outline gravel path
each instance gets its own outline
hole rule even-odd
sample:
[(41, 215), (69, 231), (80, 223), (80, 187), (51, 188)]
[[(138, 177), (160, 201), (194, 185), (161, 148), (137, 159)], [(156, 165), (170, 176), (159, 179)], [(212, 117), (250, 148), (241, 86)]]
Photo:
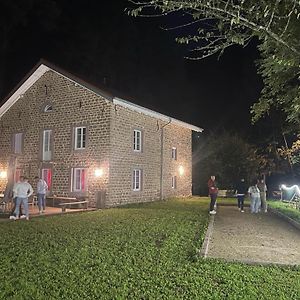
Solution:
[(294, 265), (300, 265), (300, 231), (285, 221), (270, 213), (264, 214), (250, 214), (248, 207), (243, 214), (236, 207), (230, 206), (218, 206), (218, 211), (215, 216), (215, 220), (211, 238), (209, 243), (207, 257), (220, 258), (232, 261), (233, 260), (251, 263), (268, 263)]

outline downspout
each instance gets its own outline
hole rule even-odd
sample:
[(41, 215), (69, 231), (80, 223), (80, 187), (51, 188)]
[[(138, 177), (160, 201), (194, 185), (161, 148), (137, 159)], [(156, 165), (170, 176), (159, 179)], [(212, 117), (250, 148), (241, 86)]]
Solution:
[(172, 119), (170, 117), (168, 123), (164, 124), (161, 128), (161, 157), (160, 180), (160, 200), (163, 200), (163, 165), (164, 159), (163, 155), (164, 147), (164, 127), (165, 127), (171, 123)]

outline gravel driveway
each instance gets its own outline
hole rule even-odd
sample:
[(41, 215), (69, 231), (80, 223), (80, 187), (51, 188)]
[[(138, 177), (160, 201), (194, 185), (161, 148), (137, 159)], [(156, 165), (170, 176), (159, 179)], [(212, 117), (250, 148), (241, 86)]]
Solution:
[(208, 248), (207, 257), (220, 258), (232, 261), (233, 260), (251, 263), (268, 263), (292, 265), (300, 265), (300, 231), (285, 221), (270, 213), (264, 214), (251, 214), (248, 207), (243, 214), (236, 207), (230, 206), (218, 206), (218, 210), (215, 216), (214, 225)]

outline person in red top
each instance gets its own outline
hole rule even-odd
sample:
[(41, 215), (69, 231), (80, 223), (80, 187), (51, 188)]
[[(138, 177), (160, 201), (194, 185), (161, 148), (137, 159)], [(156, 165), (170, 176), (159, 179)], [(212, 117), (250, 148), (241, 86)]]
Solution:
[(213, 174), (208, 181), (208, 183), (209, 195), (211, 199), (210, 206), (210, 214), (216, 214), (216, 211), (214, 209), (218, 193), (217, 183), (216, 182), (215, 177)]

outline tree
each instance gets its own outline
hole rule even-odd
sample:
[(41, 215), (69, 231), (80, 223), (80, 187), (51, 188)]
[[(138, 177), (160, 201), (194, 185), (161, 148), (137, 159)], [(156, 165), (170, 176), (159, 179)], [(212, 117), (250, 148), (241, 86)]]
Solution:
[(258, 47), (262, 57), (257, 63), (259, 72), (263, 78), (264, 86), (259, 102), (252, 106), (253, 121), (254, 122), (269, 112), (273, 107), (281, 110), (286, 113), (286, 120), (300, 125), (300, 45), (299, 41), (300, 31), (300, 0), (192, 0), (178, 1), (161, 0), (137, 1), (129, 0), (135, 5), (129, 12), (134, 16), (176, 16), (172, 20), (182, 20), (179, 24), (165, 29), (170, 30), (180, 30), (177, 42), (191, 45), (190, 54), (187, 59), (202, 59), (215, 54), (221, 55), (229, 46), (236, 45), (246, 46), (252, 38), (258, 39)]
[(210, 175), (216, 175), (219, 183), (220, 188), (229, 189), (234, 187), (237, 181), (243, 177), (247, 180), (248, 183), (257, 178), (262, 174), (268, 173), (274, 169), (275, 165), (274, 156), (273, 158), (268, 149), (264, 151), (246, 142), (244, 139), (237, 135), (226, 132), (222, 133), (217, 135), (213, 134), (204, 139), (197, 138), (194, 142), (195, 147), (193, 153), (194, 171), (201, 170), (201, 172), (194, 172), (194, 192), (197, 193), (203, 194), (207, 193), (206, 183)]

